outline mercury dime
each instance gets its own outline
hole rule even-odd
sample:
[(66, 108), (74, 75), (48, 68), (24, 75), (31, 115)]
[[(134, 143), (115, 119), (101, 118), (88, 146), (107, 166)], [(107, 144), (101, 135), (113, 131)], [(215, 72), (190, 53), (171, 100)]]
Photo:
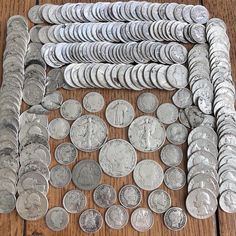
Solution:
[(70, 164), (76, 160), (78, 153), (78, 152), (75, 146), (71, 143), (60, 143), (55, 150), (55, 155), (54, 155), (57, 162), (63, 165), (67, 165)]
[(74, 167), (72, 171), (72, 180), (75, 185), (80, 189), (85, 190), (92, 190), (94, 189), (100, 184), (102, 176), (102, 171), (100, 166), (96, 161), (92, 160), (81, 160), (83, 161), (79, 161)]
[(136, 166), (133, 173), (133, 177), (136, 184), (141, 188), (148, 191), (154, 190), (154, 189), (159, 187), (162, 184), (164, 175), (162, 167), (155, 161), (151, 160), (141, 160)]
[(217, 200), (213, 193), (207, 189), (199, 188), (190, 192), (187, 197), (186, 202), (186, 207), (190, 215), (198, 219), (205, 219), (210, 217), (215, 214), (215, 213), (217, 209)]
[(115, 203), (116, 199), (116, 192), (114, 188), (110, 185), (105, 184), (101, 184), (94, 190), (93, 195), (94, 202), (100, 207), (105, 208), (107, 208), (111, 206)]
[(82, 112), (82, 107), (80, 102), (76, 100), (72, 99), (71, 99), (64, 101), (60, 108), (60, 113), (63, 118), (67, 120), (75, 120), (79, 117), (81, 116)]
[(178, 190), (184, 187), (184, 186), (186, 182), (186, 178), (185, 173), (181, 168), (177, 167), (171, 167), (165, 171), (164, 178), (164, 182), (167, 187), (173, 190)]
[(192, 100), (192, 94), (190, 90), (186, 88), (182, 88), (182, 89), (177, 90), (175, 94), (172, 96), (172, 100), (175, 105), (176, 106), (180, 108), (186, 108), (192, 105), (193, 101)]
[(103, 223), (103, 219), (101, 213), (94, 209), (87, 209), (81, 214), (79, 220), (79, 224), (82, 230), (87, 233), (93, 233), (97, 231), (102, 227)]
[(115, 229), (121, 229), (127, 225), (129, 219), (129, 215), (127, 210), (122, 206), (118, 205), (112, 205), (114, 206), (109, 207), (106, 212), (105, 215), (105, 219), (106, 223), (110, 228)]
[(97, 116), (93, 115), (85, 115), (80, 117), (72, 124), (70, 132), (70, 137), (73, 144), (80, 150), (90, 152), (94, 151), (98, 149), (106, 142), (107, 138), (108, 131), (107, 126), (103, 120)]
[(137, 105), (139, 110), (145, 113), (150, 113), (155, 112), (157, 108), (159, 105), (159, 101), (157, 97), (154, 94), (146, 92), (141, 94), (140, 94), (137, 100)]
[(164, 144), (165, 140), (165, 129), (163, 125), (159, 122), (157, 118), (150, 116), (140, 116), (133, 121), (128, 130), (128, 137), (131, 144), (138, 150), (144, 152), (152, 152), (157, 150)]
[(120, 139), (114, 139), (109, 141), (101, 148), (101, 149), (99, 153), (99, 162), (101, 167), (105, 173), (113, 177), (122, 177), (127, 175), (131, 173), (135, 167), (137, 160), (137, 155), (135, 150), (132, 146), (131, 144), (124, 140)]
[(168, 141), (176, 145), (180, 145), (186, 142), (188, 134), (188, 132), (187, 128), (183, 125), (179, 123), (173, 123), (167, 127), (166, 134)]
[(170, 124), (175, 122), (178, 118), (178, 110), (173, 104), (169, 103), (164, 103), (159, 106), (157, 110), (157, 116), (160, 121), (165, 124)]
[(176, 231), (180, 230), (185, 227), (185, 226), (187, 222), (187, 216), (183, 209), (176, 207), (171, 207), (165, 212), (164, 217), (164, 223), (168, 229)]
[(122, 187), (119, 192), (119, 200), (122, 205), (127, 208), (136, 208), (141, 203), (142, 199), (142, 194), (139, 188), (134, 185), (126, 185)]
[(181, 162), (183, 158), (183, 152), (181, 148), (175, 145), (171, 144), (166, 144), (162, 149), (160, 155), (162, 162), (166, 165), (171, 167), (174, 166), (178, 166)]
[(235, 205), (236, 197), (236, 192), (235, 192), (231, 190), (228, 190), (224, 191), (221, 195), (219, 200), (219, 204), (222, 210), (228, 213), (235, 213), (236, 211), (236, 203)]
[(144, 232), (149, 230), (153, 226), (154, 220), (153, 215), (151, 211), (151, 210), (144, 208), (138, 208), (134, 210), (131, 216), (131, 224), (134, 229), (140, 232)]
[(46, 215), (46, 223), (49, 228), (54, 231), (60, 231), (66, 228), (69, 223), (69, 215), (64, 208), (59, 207), (55, 207), (50, 209), (49, 210)]
[(106, 118), (110, 125), (111, 125), (117, 128), (123, 128), (128, 126), (133, 121), (135, 114), (134, 110), (131, 104), (128, 102), (124, 100), (114, 100), (116, 101), (112, 101), (107, 107), (106, 112)]
[(50, 181), (51, 185), (57, 188), (62, 188), (69, 184), (71, 180), (71, 172), (69, 168), (65, 166), (61, 165), (57, 165), (52, 168), (51, 167), (50, 174)]
[(94, 92), (89, 92), (91, 93), (87, 93), (83, 99), (83, 107), (89, 112), (98, 112), (102, 110), (104, 106), (105, 102), (103, 97), (100, 93)]
[(163, 213), (167, 211), (171, 206), (171, 199), (169, 194), (165, 191), (161, 189), (157, 189), (150, 193), (148, 197), (148, 204), (151, 210), (156, 213)]
[(49, 124), (49, 132), (50, 136), (54, 139), (63, 139), (67, 137), (70, 131), (70, 125), (68, 121), (62, 118), (56, 118), (52, 120), (51, 121)]
[(16, 203), (16, 209), (21, 218), (25, 219), (26, 220), (37, 220), (43, 217), (46, 213), (48, 209), (48, 201), (45, 195), (40, 192), (38, 192), (34, 190), (29, 190), (22, 192), (18, 197)]
[(6, 190), (1, 190), (0, 193), (0, 211), (1, 215), (2, 213), (6, 214), (12, 212), (15, 208), (16, 204), (16, 200), (15, 195), (14, 195)]

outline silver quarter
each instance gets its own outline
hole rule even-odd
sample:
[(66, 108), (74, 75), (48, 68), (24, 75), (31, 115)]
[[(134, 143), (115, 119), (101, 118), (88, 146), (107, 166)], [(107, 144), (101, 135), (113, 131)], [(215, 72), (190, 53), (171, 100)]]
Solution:
[(137, 99), (137, 106), (139, 110), (145, 113), (150, 113), (155, 112), (157, 108), (159, 105), (159, 101), (157, 97), (154, 94), (146, 92), (141, 94), (140, 94)]
[(67, 99), (69, 100), (64, 101), (61, 106), (60, 109), (60, 113), (63, 118), (67, 120), (75, 120), (79, 117), (81, 116), (82, 112), (82, 106), (80, 102), (76, 100), (72, 99)]
[(62, 188), (69, 184), (71, 180), (71, 173), (70, 169), (66, 166), (60, 165), (59, 164), (51, 168), (50, 173), (50, 184), (54, 187), (58, 188)]
[(160, 155), (162, 162), (166, 165), (171, 167), (174, 166), (178, 166), (181, 162), (183, 158), (183, 152), (181, 148), (175, 145), (171, 144), (166, 144), (162, 149)]
[(91, 93), (87, 93), (83, 99), (83, 107), (89, 112), (98, 112), (102, 110), (105, 104), (104, 98), (103, 97), (100, 93), (94, 92), (89, 92)]
[(62, 118), (56, 118), (52, 120), (51, 121), (49, 124), (49, 132), (50, 136), (54, 139), (59, 139), (57, 140), (63, 139), (67, 137), (70, 131), (70, 125), (68, 121)]
[(0, 213), (4, 213), (4, 214), (12, 212), (15, 208), (16, 204), (16, 199), (15, 195), (11, 193), (6, 190), (1, 190), (0, 193)]
[(186, 142), (188, 135), (188, 130), (183, 124), (177, 123), (173, 123), (168, 126), (166, 130), (166, 136), (169, 142), (176, 145), (180, 145)]
[(236, 211), (236, 207), (235, 203), (236, 199), (236, 192), (235, 192), (231, 190), (228, 190), (224, 191), (221, 195), (219, 200), (219, 204), (221, 208), (224, 212), (231, 213), (235, 213)]
[(169, 103), (164, 103), (160, 105), (157, 110), (157, 116), (160, 121), (165, 124), (170, 124), (175, 122), (178, 118), (178, 109), (173, 104)]

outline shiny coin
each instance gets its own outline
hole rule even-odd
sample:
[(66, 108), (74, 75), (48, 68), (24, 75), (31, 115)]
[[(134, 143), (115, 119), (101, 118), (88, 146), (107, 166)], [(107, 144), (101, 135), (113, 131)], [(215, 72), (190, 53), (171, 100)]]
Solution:
[(186, 182), (186, 178), (185, 173), (181, 168), (177, 167), (171, 167), (165, 171), (164, 178), (164, 182), (167, 187), (173, 190), (178, 190), (184, 187), (184, 186)]
[(162, 162), (166, 165), (171, 167), (174, 166), (178, 166), (181, 162), (183, 158), (183, 152), (181, 148), (175, 145), (171, 144), (166, 144), (162, 149), (160, 155)]
[(50, 136), (54, 139), (59, 139), (57, 140), (63, 139), (67, 137), (70, 131), (70, 125), (68, 121), (62, 118), (56, 118), (52, 120), (51, 121), (49, 124), (49, 132)]
[(145, 92), (147, 93), (143, 93), (140, 95), (139, 96), (137, 100), (137, 106), (139, 110), (145, 113), (150, 113), (155, 112), (157, 108), (159, 105), (159, 101), (155, 95), (151, 93)]
[(235, 201), (236, 197), (236, 192), (235, 192), (231, 190), (228, 190), (224, 191), (221, 195), (219, 200), (219, 204), (222, 210), (228, 213), (235, 213), (236, 211)]
[(65, 166), (61, 165), (57, 165), (52, 168), (51, 167), (50, 174), (50, 184), (55, 187), (58, 188), (62, 188), (69, 184), (71, 180), (71, 172), (69, 168)]
[(105, 102), (103, 96), (99, 93), (95, 92), (91, 92), (87, 94), (86, 94), (84, 98), (83, 99), (83, 107), (89, 112), (98, 112), (102, 110), (104, 106)]
[(16, 204), (16, 200), (15, 195), (11, 193), (6, 190), (1, 190), (0, 193), (0, 213), (4, 213), (4, 214), (12, 212), (15, 208)]
[(160, 121), (165, 124), (170, 124), (175, 122), (178, 118), (178, 110), (173, 104), (169, 103), (164, 103), (159, 106), (157, 110), (157, 116)]
[(188, 132), (187, 128), (183, 125), (179, 123), (174, 123), (170, 125), (169, 125), (166, 130), (166, 135), (169, 142), (176, 145), (180, 145), (186, 142), (188, 136)]
[(57, 162), (63, 165), (67, 165), (73, 163), (76, 159), (78, 155), (78, 152), (75, 146), (71, 143), (60, 143), (55, 150), (55, 155), (54, 155)]
[(81, 116), (82, 112), (82, 107), (79, 101), (73, 99), (69, 99), (69, 100), (64, 101), (60, 108), (60, 113), (63, 118), (67, 120), (75, 120), (79, 117)]

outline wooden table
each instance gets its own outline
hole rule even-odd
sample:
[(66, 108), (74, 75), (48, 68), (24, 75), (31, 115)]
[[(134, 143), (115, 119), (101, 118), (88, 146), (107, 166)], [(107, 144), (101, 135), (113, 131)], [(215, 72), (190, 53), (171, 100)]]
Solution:
[[(166, 228), (163, 223), (163, 215), (159, 215), (155, 214), (155, 222), (153, 227), (150, 231), (141, 234), (134, 230), (129, 223), (123, 230), (112, 230), (104, 224), (101, 230), (94, 235), (100, 236), (128, 236), (146, 235), (155, 236), (218, 236), (232, 236), (236, 235), (236, 214), (228, 214), (224, 213), (219, 209), (215, 216), (205, 220), (197, 220), (188, 215), (188, 222), (186, 226), (182, 231), (176, 232), (171, 231)], [(70, 214), (70, 222), (67, 228), (60, 232), (53, 232), (47, 228), (44, 219), (39, 220), (35, 222), (23, 221), (17, 214), (15, 210), (12, 214), (0, 215), (0, 236), (7, 236), (9, 235), (14, 236), (27, 235), (38, 236), (61, 235), (71, 236), (74, 235), (87, 235), (80, 230), (78, 223), (79, 215), (75, 214)], [(233, 73), (236, 76), (236, 46), (233, 39), (236, 39), (236, 29), (235, 25), (236, 19), (236, 1), (234, 0), (176, 0), (177, 3), (194, 4), (201, 4), (207, 7), (212, 17), (218, 17), (224, 19), (228, 27), (228, 33), (232, 42), (231, 49), (231, 54)], [(64, 0), (0, 0), (0, 17), (1, 23), (0, 38), (2, 45), (0, 52), (1, 58), (5, 47), (6, 27), (7, 20), (10, 16), (19, 14), (26, 16), (28, 11), (33, 5), (47, 3), (51, 3), (60, 4), (68, 2), (75, 2), (75, 0), (68, 1)], [(105, 97), (106, 104), (115, 99), (125, 99), (132, 103), (135, 108), (136, 116), (143, 115), (138, 110), (136, 106), (136, 100), (140, 92), (126, 91), (118, 91), (98, 90)], [(68, 191), (76, 187), (71, 183), (63, 189), (56, 189), (51, 187), (48, 195), (49, 207), (61, 206), (63, 195)], [(161, 188), (170, 193), (172, 200), (172, 205), (185, 208), (186, 187), (180, 191), (172, 191), (168, 189), (162, 184)], [(102, 182), (110, 184), (116, 187), (117, 192), (123, 184), (133, 183), (132, 175), (122, 178), (117, 179), (109, 177), (104, 174)], [(123, 138), (127, 139), (127, 129), (119, 129), (109, 126), (109, 139), (116, 138)], [(75, 98), (81, 101), (85, 94), (91, 90), (71, 91), (64, 91), (63, 92), (64, 99)], [(159, 157), (159, 151), (147, 154), (138, 152), (138, 160), (149, 158), (157, 161), (162, 164)], [(156, 94), (161, 102), (166, 102), (170, 101), (172, 93), (153, 90), (151, 91)], [(78, 160), (87, 159), (92, 159), (97, 160), (98, 152), (88, 153), (79, 152)], [(85, 193), (88, 200), (88, 208), (96, 208), (104, 215), (104, 209), (99, 208), (93, 203), (91, 191)], [(54, 141), (50, 140), (52, 159), (51, 167), (56, 164), (53, 154), (56, 146), (64, 141), (69, 141), (69, 139), (58, 141)], [(142, 206), (147, 207), (147, 192), (143, 192), (143, 197)], [(59, 116), (59, 112), (56, 111), (49, 114), (50, 121), (54, 117)], [(186, 169), (186, 156), (180, 167)], [(104, 110), (97, 115), (105, 119)], [(24, 104), (21, 108), (24, 110), (28, 107)], [(187, 146), (182, 145), (185, 152)], [(161, 2), (172, 2), (162, 0)], [(166, 168), (164, 165), (162, 165), (165, 170)], [(86, 1), (89, 2), (96, 2), (94, 1)]]

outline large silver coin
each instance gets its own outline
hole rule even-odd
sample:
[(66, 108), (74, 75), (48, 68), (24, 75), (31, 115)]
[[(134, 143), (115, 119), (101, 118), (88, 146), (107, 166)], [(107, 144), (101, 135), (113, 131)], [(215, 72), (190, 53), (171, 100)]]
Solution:
[(107, 126), (103, 120), (97, 116), (93, 115), (85, 115), (80, 117), (72, 124), (70, 132), (70, 137), (72, 142), (78, 149), (86, 152), (90, 152), (94, 151), (98, 149), (104, 144), (107, 139), (107, 137), (108, 131)]
[(236, 211), (236, 203), (235, 205), (236, 199), (236, 192), (235, 192), (231, 190), (228, 190), (224, 191), (221, 195), (219, 200), (219, 204), (222, 210), (228, 213), (235, 213)]
[(131, 144), (124, 140), (120, 139), (114, 139), (109, 141), (101, 148), (101, 149), (99, 153), (99, 161), (100, 165), (105, 173), (113, 177), (122, 177), (127, 175), (131, 173), (135, 167), (137, 160), (137, 155), (135, 149), (133, 148)]
[(70, 169), (66, 166), (60, 165), (59, 164), (51, 168), (50, 173), (50, 183), (53, 187), (58, 188), (62, 188), (69, 184), (71, 180), (71, 173)]
[(159, 122), (157, 118), (150, 116), (141, 116), (137, 118), (131, 123), (131, 124), (128, 130), (128, 137), (131, 144), (138, 150), (144, 152), (152, 152), (157, 150), (164, 144), (166, 136), (165, 135), (165, 129), (163, 125)]
[(84, 98), (83, 99), (83, 107), (89, 112), (98, 112), (102, 110), (104, 106), (105, 102), (103, 96), (99, 93), (95, 92), (91, 92), (87, 94), (86, 94)]
[(100, 184), (102, 176), (102, 171), (100, 166), (96, 161), (92, 160), (81, 160), (83, 161), (79, 161), (74, 167), (72, 171), (72, 180), (75, 185), (80, 189), (85, 190), (92, 190), (94, 189)]
[(54, 139), (63, 139), (67, 137), (70, 131), (70, 125), (68, 121), (62, 118), (54, 118), (49, 124), (49, 132), (50, 136)]
[(0, 213), (4, 213), (4, 214), (12, 212), (15, 208), (16, 204), (16, 199), (15, 195), (11, 193), (6, 190), (1, 190), (0, 193)]
[(145, 190), (149, 191), (153, 190), (157, 188), (162, 184), (164, 176), (162, 167), (155, 161), (151, 160), (141, 160), (136, 166), (133, 173), (133, 177), (136, 184), (141, 188)]
[(137, 106), (139, 110), (145, 113), (150, 113), (155, 112), (157, 108), (159, 105), (159, 101), (155, 95), (151, 93), (146, 92), (141, 94), (140, 94), (137, 100)]
[(167, 187), (173, 190), (178, 190), (184, 187), (184, 186), (186, 182), (186, 178), (185, 173), (181, 168), (177, 167), (171, 167), (165, 171), (164, 178), (164, 182)]
[(175, 145), (171, 144), (166, 144), (162, 149), (160, 155), (162, 162), (166, 165), (171, 167), (174, 166), (178, 166), (181, 162), (183, 158), (183, 152), (181, 148)]
[(134, 229), (140, 232), (144, 232), (149, 230), (153, 226), (154, 222), (153, 214), (152, 214), (151, 210), (144, 208), (136, 208), (138, 209), (134, 210), (131, 216), (131, 224)]
[(79, 117), (81, 116), (82, 112), (82, 106), (80, 102), (76, 100), (72, 99), (67, 99), (69, 100), (64, 101), (61, 106), (60, 109), (60, 113), (63, 118), (67, 120), (75, 120)]
[(160, 121), (165, 124), (170, 124), (175, 122), (178, 118), (178, 111), (177, 107), (170, 103), (164, 103), (160, 105), (157, 110), (157, 116)]

